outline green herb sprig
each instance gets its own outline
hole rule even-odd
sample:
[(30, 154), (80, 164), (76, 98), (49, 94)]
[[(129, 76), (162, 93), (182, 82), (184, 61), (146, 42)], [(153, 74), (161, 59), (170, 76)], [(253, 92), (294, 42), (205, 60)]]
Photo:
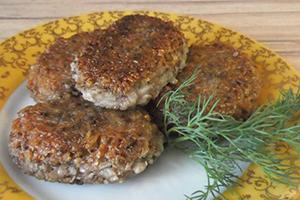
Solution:
[(213, 97), (205, 98), (199, 96), (196, 103), (187, 101), (183, 89), (189, 87), (195, 79), (197, 75), (196, 73), (179, 86), (176, 90), (168, 92), (162, 99), (164, 99), (164, 110), (163, 108), (165, 133), (169, 136), (171, 143), (184, 151), (192, 158), (202, 165), (206, 171), (208, 180), (206, 190), (198, 190), (186, 198), (193, 200), (204, 200), (211, 196), (226, 199), (221, 193), (222, 189), (238, 182), (238, 178), (235, 174), (236, 169), (240, 169), (240, 161), (247, 162), (251, 162), (261, 166), (265, 173), (273, 180), (281, 182), (285, 184), (294, 185), (300, 184), (300, 177), (294, 176), (295, 170), (300, 170), (288, 165), (284, 162), (286, 158), (279, 158), (269, 147), (278, 142), (284, 142), (293, 147), (299, 155), (300, 151), (300, 124), (297, 123), (291, 124), (296, 114), (300, 109), (300, 89), (295, 93), (290, 89), (282, 93), (281, 98), (274, 102), (260, 107), (245, 121), (239, 121), (229, 116), (215, 112), (215, 108), (218, 103)]

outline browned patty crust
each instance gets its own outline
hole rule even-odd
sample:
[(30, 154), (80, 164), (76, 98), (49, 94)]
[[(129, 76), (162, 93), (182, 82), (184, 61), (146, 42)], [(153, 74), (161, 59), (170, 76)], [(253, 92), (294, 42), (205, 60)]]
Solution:
[(183, 91), (187, 94), (186, 98), (190, 101), (196, 102), (199, 95), (207, 98), (211, 95), (213, 95), (215, 100), (218, 99), (220, 100), (215, 110), (220, 113), (233, 116), (237, 119), (245, 119), (254, 111), (257, 106), (256, 102), (261, 88), (261, 84), (256, 65), (242, 53), (238, 51), (231, 46), (219, 43), (208, 45), (192, 45), (190, 48), (187, 60), (187, 64), (183, 71), (177, 75), (178, 83), (175, 85), (169, 85), (164, 88), (157, 99), (149, 105), (150, 111), (157, 119), (161, 119), (162, 115), (162, 105), (159, 106), (159, 110), (150, 108), (151, 106), (155, 106), (163, 95), (168, 91), (177, 87), (191, 76), (198, 69), (197, 77), (193, 84)]
[(108, 108), (119, 109), (123, 110), (133, 106), (146, 104), (151, 98), (155, 98), (163, 86), (170, 82), (174, 81), (179, 70), (184, 67), (187, 50), (186, 41), (182, 33), (170, 22), (163, 21), (157, 18), (141, 15), (130, 15), (122, 18), (106, 29), (97, 42), (88, 46), (72, 65), (73, 76), (77, 83), (76, 88), (81, 91), (85, 99), (93, 102), (97, 105)]
[(154, 123), (152, 123), (149, 115), (143, 110), (139, 108), (134, 110), (122, 111), (118, 111), (102, 109), (79, 99), (73, 99), (65, 102), (39, 103), (33, 106), (28, 106), (20, 111), (17, 118), (13, 122), (9, 140), (9, 151), (13, 161), (27, 174), (32, 175), (39, 179), (65, 183), (97, 183), (120, 182), (132, 175), (140, 173), (160, 155), (163, 149), (163, 137)]
[(68, 39), (59, 38), (44, 52), (38, 57), (36, 64), (32, 66), (29, 72), (28, 79), (28, 84), (27, 86), (30, 91), (32, 96), (36, 101), (41, 102), (56, 100), (66, 97), (69, 97), (72, 92), (76, 95), (75, 85), (74, 81), (71, 77), (70, 64), (74, 59), (74, 55), (78, 53), (87, 43), (98, 37), (102, 34), (102, 30), (96, 30), (89, 33), (85, 32), (76, 34)]

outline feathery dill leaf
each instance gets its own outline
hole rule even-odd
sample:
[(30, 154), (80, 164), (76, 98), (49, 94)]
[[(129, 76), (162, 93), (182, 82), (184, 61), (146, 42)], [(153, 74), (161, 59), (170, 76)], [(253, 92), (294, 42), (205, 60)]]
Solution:
[(284, 164), (284, 158), (280, 158), (267, 146), (279, 142), (284, 142), (293, 147), (300, 154), (300, 124), (290, 124), (294, 119), (295, 114), (300, 110), (300, 89), (295, 93), (290, 89), (282, 93), (282, 97), (275, 102), (260, 107), (245, 121), (239, 121), (230, 116), (225, 115), (215, 112), (215, 108), (218, 103), (212, 96), (205, 98), (199, 96), (196, 103), (187, 101), (183, 89), (190, 86), (196, 78), (197, 72), (173, 91), (169, 91), (164, 97), (164, 107), (163, 111), (165, 132), (169, 137), (171, 143), (178, 147), (203, 166), (206, 171), (208, 180), (206, 190), (198, 190), (186, 198), (193, 200), (205, 200), (208, 196), (226, 198), (221, 194), (222, 188), (230, 186), (237, 182), (238, 178), (233, 171), (240, 169), (239, 161), (248, 162), (252, 162), (262, 167), (265, 173), (272, 179), (290, 185), (300, 183), (300, 177), (291, 176), (295, 169), (288, 165)]

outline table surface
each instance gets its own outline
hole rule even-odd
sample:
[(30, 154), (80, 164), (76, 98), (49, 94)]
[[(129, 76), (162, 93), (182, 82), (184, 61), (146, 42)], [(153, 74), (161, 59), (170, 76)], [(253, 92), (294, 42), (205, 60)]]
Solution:
[(173, 12), (193, 16), (217, 23), (232, 29), (243, 33), (261, 42), (278, 53), (296, 68), (300, 71), (300, 0), (253, 0), (249, 1), (237, 0), (189, 0), (185, 1), (171, 0), (153, 0), (149, 1), (141, 0), (105, 0), (103, 1), (95, 0), (10, 0), (0, 0), (0, 41), (21, 31), (42, 23), (63, 17), (77, 15), (90, 12), (110, 10), (153, 10), (167, 12)]

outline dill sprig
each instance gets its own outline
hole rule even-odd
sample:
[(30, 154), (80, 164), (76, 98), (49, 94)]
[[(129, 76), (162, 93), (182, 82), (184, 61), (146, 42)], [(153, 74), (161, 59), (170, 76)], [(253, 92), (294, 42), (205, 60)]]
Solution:
[(292, 122), (300, 108), (300, 89), (295, 93), (291, 89), (284, 91), (279, 99), (273, 103), (267, 104), (260, 107), (245, 121), (239, 121), (230, 116), (223, 115), (215, 111), (219, 100), (214, 100), (213, 96), (206, 98), (199, 96), (196, 102), (187, 101), (183, 89), (188, 87), (192, 84), (198, 74), (196, 73), (183, 83), (176, 89), (167, 93), (164, 97), (164, 123), (165, 131), (171, 142), (173, 144), (184, 151), (192, 158), (202, 165), (206, 171), (208, 180), (206, 190), (200, 190), (193, 193), (188, 199), (196, 200), (204, 200), (211, 196), (226, 199), (221, 193), (222, 189), (237, 183), (239, 178), (235, 174), (236, 168), (242, 171), (239, 162), (251, 162), (260, 166), (269, 177), (273, 180), (292, 185), (296, 185), (300, 183), (300, 177), (292, 176), (296, 169), (284, 163), (286, 158), (279, 158), (270, 147), (278, 142), (284, 142), (293, 147), (300, 154), (300, 124)]

